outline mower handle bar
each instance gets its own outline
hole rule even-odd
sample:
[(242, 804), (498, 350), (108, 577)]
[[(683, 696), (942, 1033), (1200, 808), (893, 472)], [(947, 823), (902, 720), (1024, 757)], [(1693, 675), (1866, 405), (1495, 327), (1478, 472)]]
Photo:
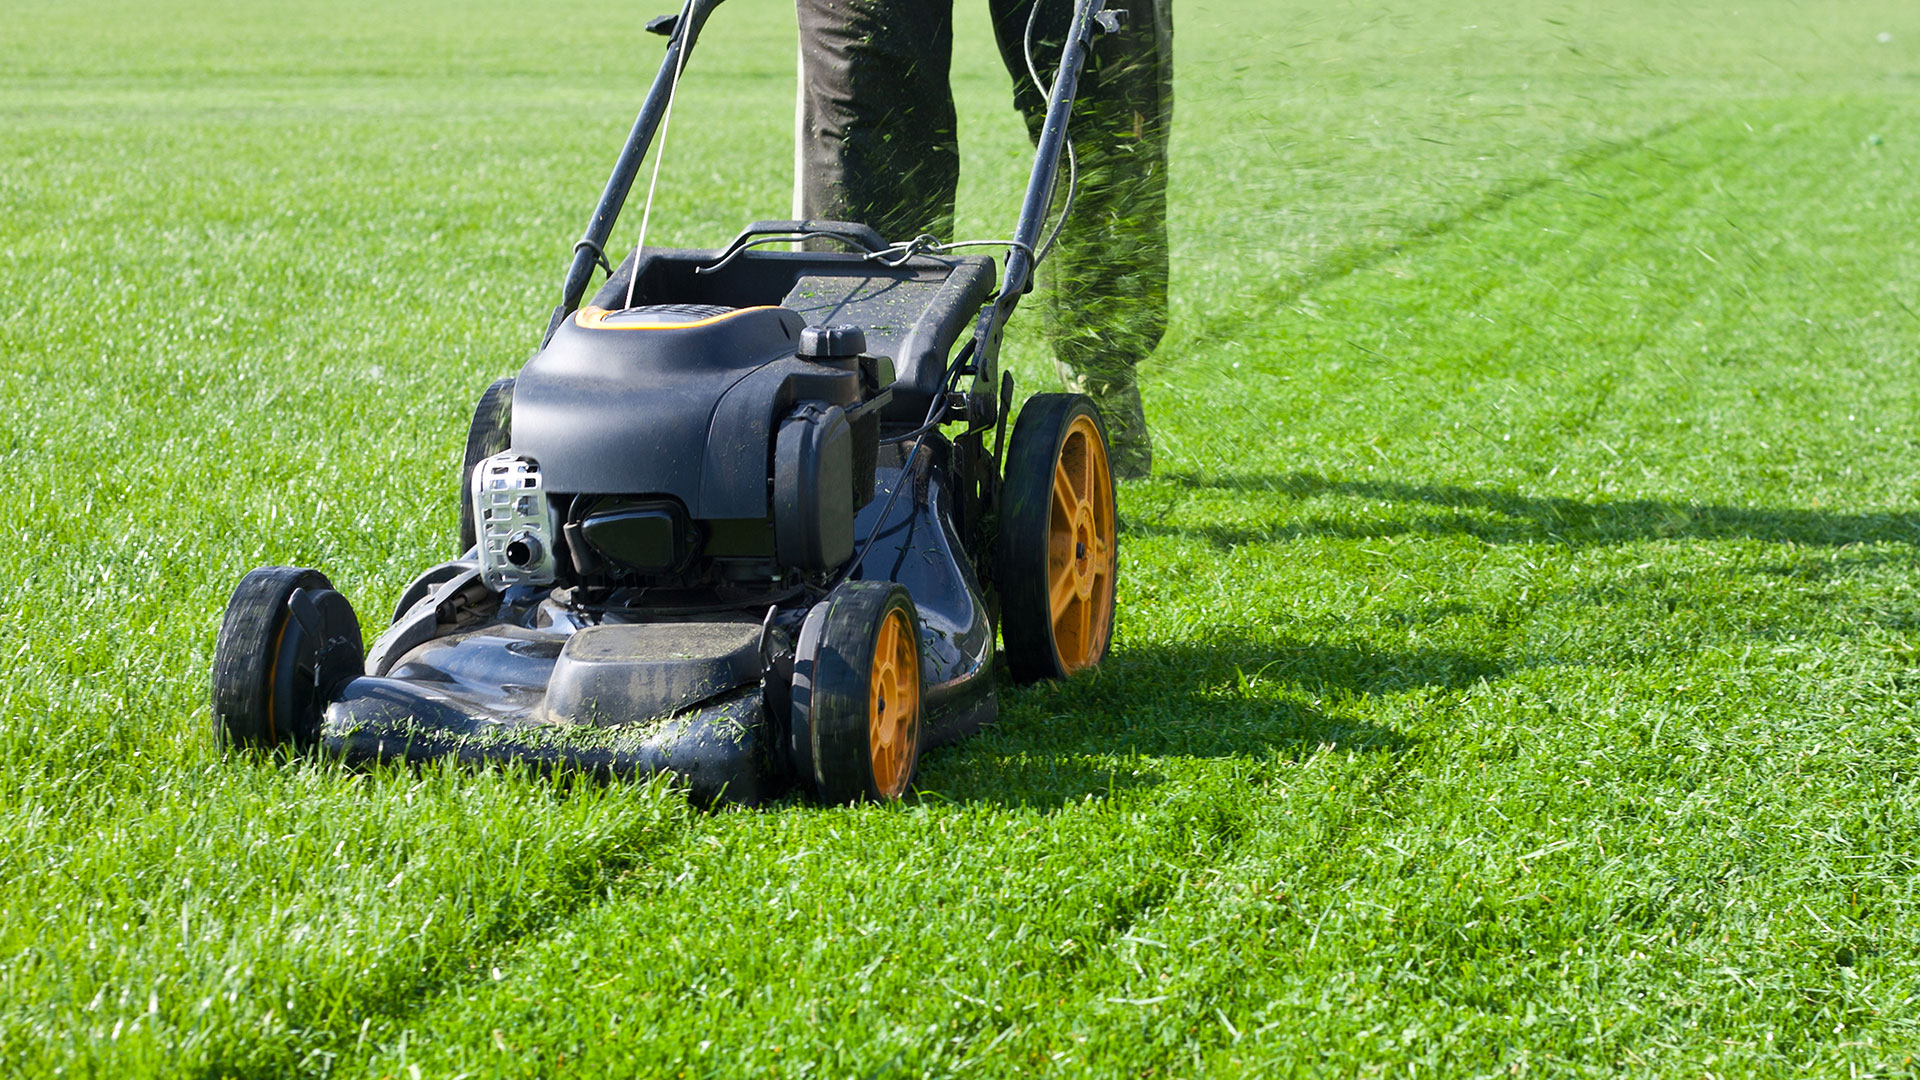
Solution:
[[(1111, 32), (1120, 26), (1113, 13), (1106, 12), (1106, 0), (1076, 0), (1074, 16), (1050, 91), (1049, 100), (1019, 218), (1005, 262), (1002, 285), (992, 304), (981, 311), (976, 324), (972, 352), (973, 396), (995, 397), (1002, 332), (1021, 296), (1032, 290), (1040, 241), (1059, 174), (1072, 107), (1097, 28)], [(581, 240), (576, 244), (560, 302), (553, 312), (545, 337), (548, 341), (561, 322), (579, 308), (596, 265), (609, 265), (603, 250), (665, 113), (677, 73), (684, 69), (684, 56), (721, 0), (687, 0), (678, 16), (653, 21), (649, 28), (670, 36), (664, 58)], [(734, 255), (754, 237), (786, 233), (819, 235), (875, 252), (888, 249), (883, 237), (866, 225), (846, 222), (786, 220), (755, 222), (733, 240), (726, 252)]]
[(712, 273), (719, 270), (748, 248), (776, 242), (821, 239), (836, 241), (869, 254), (877, 254), (888, 250), (889, 246), (877, 232), (865, 224), (821, 219), (786, 219), (759, 221), (746, 227), (731, 241), (712, 265), (696, 269), (695, 273)]

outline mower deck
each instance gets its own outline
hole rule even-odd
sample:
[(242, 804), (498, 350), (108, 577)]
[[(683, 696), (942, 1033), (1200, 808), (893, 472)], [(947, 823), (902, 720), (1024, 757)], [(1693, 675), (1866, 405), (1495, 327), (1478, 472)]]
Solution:
[[(626, 779), (664, 771), (684, 777), (696, 801), (757, 803), (791, 786), (779, 763), (786, 719), (767, 683), (770, 668), (793, 649), (804, 604), (776, 605), (774, 611), (700, 615), (635, 612), (629, 622), (612, 615), (590, 623), (553, 596), (501, 596), (492, 612), (469, 601), (487, 602), (476, 564), (455, 561), (431, 572), (445, 578), (400, 616), (368, 653), (367, 674), (347, 681), (326, 708), (317, 739), (320, 748), (354, 762), (423, 761), (453, 756), (468, 763), (513, 761)], [(980, 588), (950, 522), (945, 440), (928, 445), (905, 480), (917, 497), (896, 499), (862, 567), (874, 578), (906, 584), (918, 609), (923, 663), (922, 749), (963, 738), (993, 719), (998, 705), (991, 668), (995, 635)], [(887, 491), (902, 479), (901, 453), (884, 450), (875, 483)], [(875, 499), (858, 515), (855, 532), (864, 536), (878, 521), (885, 499)], [(445, 633), (446, 626), (464, 619), (473, 627)]]

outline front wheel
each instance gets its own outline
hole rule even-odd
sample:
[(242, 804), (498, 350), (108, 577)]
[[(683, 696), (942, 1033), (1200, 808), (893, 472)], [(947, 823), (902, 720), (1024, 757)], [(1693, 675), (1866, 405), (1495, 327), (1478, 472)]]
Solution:
[(1009, 448), (998, 537), (997, 571), (1002, 603), (1002, 635), (1011, 672), (1020, 681), (1065, 677), (1093, 667), (1105, 657), (1110, 643), (1115, 609), (1117, 554), (1115, 495), (1104, 428), (1097, 406), (1082, 394), (1038, 394), (1029, 399), (1018, 418)]
[(904, 586), (885, 581), (856, 581), (838, 585), (807, 619), (798, 648), (791, 710), (796, 764), (802, 780), (817, 799), (830, 803), (897, 800), (908, 791), (917, 761), (921, 729), (922, 679), (917, 612)]
[(315, 741), (328, 696), (343, 682), (364, 672), (364, 654), (360, 627), (350, 604), (318, 570), (267, 566), (246, 574), (229, 601), (216, 642), (212, 683), (212, 716), (215, 741), (223, 747), (268, 748), (285, 745), (305, 747)]

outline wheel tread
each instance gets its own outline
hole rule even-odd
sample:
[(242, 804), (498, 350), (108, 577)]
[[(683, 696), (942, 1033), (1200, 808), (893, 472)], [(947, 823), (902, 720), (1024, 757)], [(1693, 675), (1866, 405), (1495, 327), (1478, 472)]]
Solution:
[(272, 746), (292, 736), (275, 731), (270, 706), (273, 690), (273, 667), (280, 633), (287, 618), (287, 602), (298, 589), (331, 589), (331, 582), (316, 570), (272, 565), (257, 569), (244, 576), (231, 597), (216, 640), (212, 686), (212, 717), (216, 741), (222, 746)]
[[(916, 711), (924, 706), (924, 657), (918, 654), (919, 616), (904, 586), (887, 581), (859, 581), (842, 584), (826, 601), (829, 605), (814, 664), (808, 724), (810, 760), (803, 763), (802, 776), (816, 800), (834, 804), (886, 800), (874, 774), (869, 731), (870, 695), (875, 656), (884, 622), (892, 611), (900, 611), (914, 636), (920, 692), (916, 694)], [(907, 767), (905, 788), (910, 791), (918, 754), (918, 742), (924, 735), (923, 717), (916, 717), (914, 759)]]
[(463, 455), (463, 466), (458, 480), (459, 532), (460, 551), (464, 553), (475, 546), (477, 537), (469, 488), (474, 467), (481, 461), (509, 448), (512, 406), (515, 376), (504, 376), (491, 383), (480, 397), (471, 420)]
[[(1105, 498), (1110, 512), (1113, 508), (1112, 467), (1109, 453), (1107, 490), (1096, 492), (1098, 471), (1090, 459), (1082, 463), (1078, 491), (1059, 461), (1076, 417), (1090, 417), (1104, 451), (1107, 433), (1097, 406), (1082, 394), (1036, 394), (1027, 402), (1017, 420), (1009, 446), (996, 557), (996, 573), (1001, 595), (1001, 633), (1009, 668), (1016, 681), (1027, 682), (1072, 675), (1063, 663), (1056, 639), (1056, 625), (1074, 599), (1070, 582), (1053, 580), (1050, 539), (1055, 499)], [(1114, 604), (1107, 604), (1109, 625), (1094, 628), (1091, 612), (1083, 609), (1079, 629), (1083, 638), (1098, 631), (1104, 635), (1088, 667), (1100, 662), (1110, 644)], [(1095, 557), (1106, 561), (1115, 558), (1114, 547), (1096, 536)]]

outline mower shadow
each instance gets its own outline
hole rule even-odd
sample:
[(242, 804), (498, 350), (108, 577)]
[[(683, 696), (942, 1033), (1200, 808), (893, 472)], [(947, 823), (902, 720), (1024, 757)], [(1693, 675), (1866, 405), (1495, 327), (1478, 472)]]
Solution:
[(1164, 481), (1187, 488), (1268, 494), (1298, 500), (1330, 495), (1399, 505), (1368, 521), (1312, 518), (1271, 528), (1165, 526), (1153, 522), (1151, 513), (1130, 515), (1124, 530), (1137, 535), (1190, 537), (1226, 547), (1307, 537), (1369, 539), (1410, 534), (1470, 536), (1491, 544), (1552, 543), (1581, 547), (1654, 539), (1746, 539), (1811, 546), (1840, 546), (1865, 543), (1920, 544), (1920, 511), (1849, 514), (1809, 510), (1709, 505), (1653, 500), (1590, 502), (1564, 497), (1535, 497), (1488, 489), (1383, 481), (1336, 480), (1312, 473), (1200, 476), (1172, 473)]
[(1316, 704), (1332, 699), (1398, 694), (1426, 688), (1457, 688), (1503, 674), (1502, 666), (1489, 658), (1448, 650), (1377, 652), (1345, 646), (1215, 637), (1209, 641), (1145, 647), (1116, 652), (1091, 676), (1002, 690), (1000, 721), (965, 743), (929, 755), (920, 778), (925, 789), (952, 800), (1049, 809), (1163, 781), (1156, 759), (1246, 757), (1295, 762), (1322, 751), (1395, 754), (1414, 746), (1416, 741), (1390, 727), (1324, 712)]

